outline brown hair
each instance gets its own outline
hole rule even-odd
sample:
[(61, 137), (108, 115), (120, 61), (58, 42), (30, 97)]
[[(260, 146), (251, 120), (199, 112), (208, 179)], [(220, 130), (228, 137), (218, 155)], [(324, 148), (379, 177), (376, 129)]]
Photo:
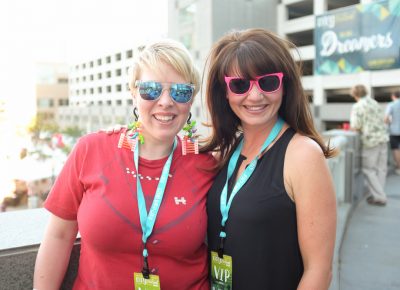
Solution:
[(355, 98), (361, 98), (367, 95), (368, 94), (368, 90), (367, 89), (364, 85), (360, 84), (358, 85), (354, 85), (356, 86), (352, 87), (351, 92), (350, 94)]
[(229, 157), (230, 150), (237, 142), (241, 128), (241, 122), (231, 109), (226, 97), (227, 91), (224, 76), (236, 70), (242, 77), (252, 79), (256, 76), (270, 73), (283, 72), (284, 76), (283, 83), (284, 92), (281, 106), (278, 113), (296, 132), (311, 138), (319, 144), (326, 158), (332, 157), (335, 152), (325, 144), (323, 139), (315, 129), (307, 98), (300, 80), (301, 72), (291, 55), (290, 48), (296, 48), (293, 44), (264, 29), (250, 29), (241, 31), (234, 31), (227, 34), (214, 44), (207, 60), (206, 100), (211, 119), (212, 133), (202, 151), (219, 151), (221, 156), (218, 168), (222, 167)]

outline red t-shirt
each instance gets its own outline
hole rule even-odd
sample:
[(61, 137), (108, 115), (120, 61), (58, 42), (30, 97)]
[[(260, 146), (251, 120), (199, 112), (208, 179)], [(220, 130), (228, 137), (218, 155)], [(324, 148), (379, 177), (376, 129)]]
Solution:
[[(102, 133), (93, 133), (81, 138), (70, 155), (63, 169), (57, 179), (45, 204), (46, 209), (62, 219), (77, 220), (81, 237), (81, 249), (78, 273), (73, 289), (103, 289), (134, 290), (133, 273), (142, 271), (143, 259), (142, 231), (139, 218), (136, 194), (136, 171), (131, 150), (117, 148), (119, 134), (109, 135)], [(206, 208), (206, 194), (215, 175), (203, 169), (209, 169), (215, 162), (210, 154), (188, 155), (182, 156), (180, 141), (174, 154), (164, 195), (152, 233), (147, 242), (149, 266), (151, 273), (159, 275), (161, 289), (209, 289), (208, 278), (207, 251), (205, 240), (207, 223)], [(151, 205), (163, 167), (168, 157), (158, 160), (146, 160), (139, 157), (139, 174), (148, 210)]]

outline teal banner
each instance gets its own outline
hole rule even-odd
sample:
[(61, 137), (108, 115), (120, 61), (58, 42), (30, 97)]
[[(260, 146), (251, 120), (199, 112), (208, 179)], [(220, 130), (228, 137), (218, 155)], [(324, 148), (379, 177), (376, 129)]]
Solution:
[(314, 74), (319, 75), (332, 75), (346, 73), (354, 73), (369, 70), (376, 70), (400, 68), (400, 0), (387, 0), (385, 1), (378, 1), (367, 4), (359, 4), (341, 9), (333, 10), (330, 12), (316, 17), (316, 23), (314, 33), (314, 40), (316, 51), (316, 55), (314, 63)]

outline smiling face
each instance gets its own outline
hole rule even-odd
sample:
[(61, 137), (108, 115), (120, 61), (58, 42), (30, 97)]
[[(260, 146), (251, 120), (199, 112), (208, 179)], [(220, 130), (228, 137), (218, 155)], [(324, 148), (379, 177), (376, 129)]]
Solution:
[[(278, 116), (278, 111), (282, 103), (283, 91), (283, 86), (278, 90), (272, 93), (266, 93), (260, 90), (257, 85), (253, 85), (250, 91), (243, 95), (236, 95), (227, 89), (227, 98), (230, 106), (235, 115), (240, 119), (243, 130), (255, 129), (270, 125), (276, 121)], [(228, 76), (233, 77), (242, 77), (238, 74), (233, 72)]]
[[(137, 89), (133, 91), (134, 102), (138, 108), (139, 120), (141, 123), (142, 133), (147, 144), (157, 144), (165, 142), (171, 143), (174, 138), (184, 125), (188, 117), (192, 102), (182, 104), (174, 102), (170, 96), (168, 87), (163, 87), (163, 91), (160, 97), (156, 101), (151, 101), (142, 99)], [(188, 83), (188, 81), (183, 77), (171, 66), (161, 61), (157, 70), (152, 70), (146, 66), (142, 68), (139, 79), (141, 81), (155, 81), (163, 83)]]

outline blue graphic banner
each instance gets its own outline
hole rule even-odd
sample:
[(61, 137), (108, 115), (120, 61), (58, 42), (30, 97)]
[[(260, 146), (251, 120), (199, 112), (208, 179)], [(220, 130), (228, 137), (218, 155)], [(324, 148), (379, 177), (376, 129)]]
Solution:
[(385, 1), (379, 1), (367, 4), (360, 4), (341, 9), (333, 10), (330, 12), (316, 17), (316, 22), (314, 34), (314, 41), (316, 49), (316, 55), (314, 65), (314, 74), (319, 75), (327, 75), (347, 73), (354, 73), (369, 70), (376, 70), (400, 68), (400, 0), (387, 0)]

